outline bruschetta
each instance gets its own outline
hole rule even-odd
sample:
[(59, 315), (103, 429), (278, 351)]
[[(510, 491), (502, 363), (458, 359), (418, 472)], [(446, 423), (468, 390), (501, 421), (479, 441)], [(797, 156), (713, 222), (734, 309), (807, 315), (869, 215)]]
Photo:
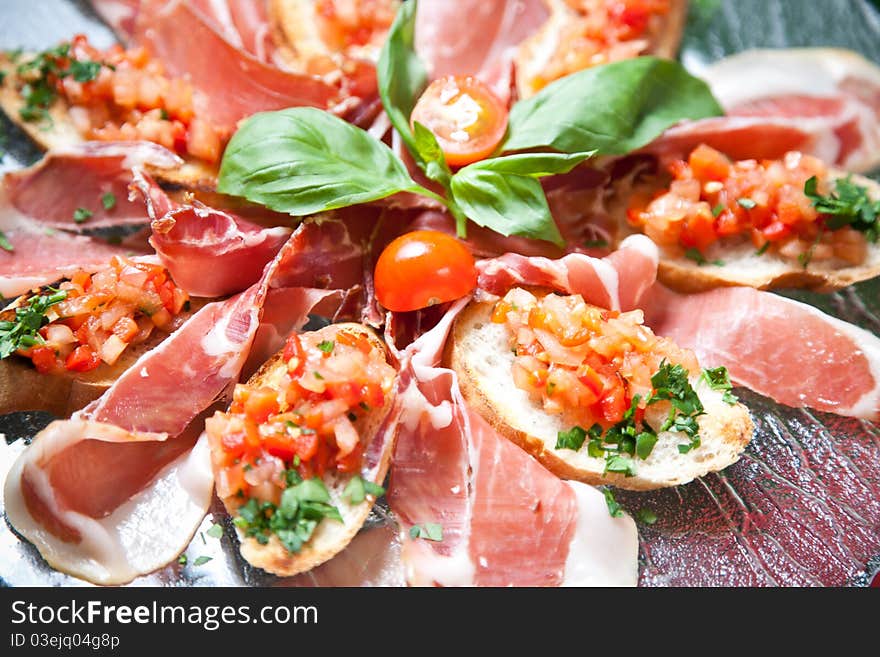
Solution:
[(147, 140), (184, 155), (184, 164), (178, 168), (166, 169), (148, 167), (150, 173), (162, 181), (189, 189), (210, 191), (216, 187), (217, 171), (224, 141), (228, 136), (196, 116), (193, 104), (193, 90), (186, 79), (167, 77), (144, 49), (124, 50), (117, 45), (104, 52), (93, 48), (83, 35), (39, 53), (0, 53), (0, 109), (43, 150), (61, 149), (90, 140), (119, 141)]
[(830, 168), (816, 158), (791, 151), (780, 160), (762, 161), (750, 160), (732, 161), (716, 150), (701, 144), (684, 160), (676, 160), (668, 166), (671, 176), (647, 181), (617, 212), (625, 233), (637, 230), (646, 233), (660, 248), (659, 280), (681, 292), (695, 292), (721, 286), (747, 286), (760, 289), (797, 288), (831, 291), (880, 275), (880, 221), (880, 185), (871, 179)]
[(385, 347), (372, 331), (357, 323), (334, 324), (316, 331), (290, 335), (284, 348), (268, 361), (244, 384), (237, 385), (229, 411), (216, 413), (205, 422), (218, 494), (233, 519), (240, 539), (242, 556), (252, 565), (285, 577), (309, 570), (339, 553), (361, 528), (378, 496), (390, 463), (394, 430), (385, 424), (394, 403), (397, 372), (389, 362)]
[(472, 302), (456, 320), (445, 354), (446, 363), (456, 371), (464, 398), (503, 435), (522, 447), (558, 476), (595, 485), (606, 484), (638, 491), (682, 484), (736, 462), (753, 435), (753, 424), (746, 408), (733, 397), (725, 370), (700, 370), (694, 354), (653, 333), (641, 324), (642, 312), (617, 313), (586, 304), (581, 297), (514, 288), (498, 302)]
[(43, 410), (64, 418), (98, 397), (143, 354), (155, 347), (203, 305), (203, 300), (194, 300), (172, 282), (163, 266), (115, 257), (108, 267), (92, 274), (81, 270), (55, 285), (35, 290), (16, 299), (0, 313), (0, 414), (25, 410)]
[(687, 0), (668, 0), (661, 2), (588, 2), (573, 0), (546, 0), (550, 15), (539, 30), (520, 45), (515, 58), (516, 74), (516, 85), (520, 98), (528, 98), (556, 79), (585, 68), (641, 55), (654, 55), (665, 58), (674, 58), (678, 50), (687, 15)]

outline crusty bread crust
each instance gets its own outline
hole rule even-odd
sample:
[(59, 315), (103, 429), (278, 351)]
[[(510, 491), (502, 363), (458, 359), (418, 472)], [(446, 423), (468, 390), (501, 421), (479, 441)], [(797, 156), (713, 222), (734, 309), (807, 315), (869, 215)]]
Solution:
[[(868, 244), (866, 261), (855, 266), (838, 259), (810, 262), (805, 269), (800, 263), (768, 252), (758, 256), (749, 241), (730, 238), (714, 243), (704, 255), (708, 263), (701, 265), (661, 246), (658, 279), (667, 286), (680, 292), (693, 293), (724, 286), (746, 286), (764, 290), (782, 288), (800, 288), (823, 292), (829, 292), (880, 276), (880, 243)], [(870, 196), (880, 200), (880, 184), (868, 177), (852, 174), (853, 182), (867, 188)], [(614, 210), (626, 235), (633, 230), (627, 222), (623, 203)], [(832, 179), (843, 178), (850, 174), (839, 170), (830, 170)], [(719, 259), (723, 265), (710, 264)]]
[[(149, 338), (143, 343), (126, 348), (114, 365), (102, 364), (94, 370), (82, 373), (68, 372), (53, 374), (40, 374), (28, 360), (14, 355), (0, 361), (0, 415), (18, 411), (46, 411), (58, 417), (68, 417), (102, 395), (116, 380), (144, 354), (158, 345), (170, 334), (154, 330)], [(185, 319), (195, 313), (210, 300), (192, 297), (189, 311), (182, 312), (180, 316)], [(26, 300), (31, 294), (25, 294), (13, 301), (0, 315), (4, 319), (10, 319), (10, 310)]]
[[(21, 117), (19, 111), (25, 104), (16, 86), (15, 64), (4, 54), (0, 54), (0, 72), (5, 73), (4, 81), (0, 87), (0, 107), (10, 120), (30, 137), (37, 146), (43, 150), (53, 150), (77, 145), (86, 141), (75, 127), (69, 116), (67, 103), (62, 99), (56, 100), (48, 110), (50, 121), (24, 121)], [(202, 161), (188, 158), (181, 167), (174, 169), (166, 169), (147, 165), (146, 169), (149, 174), (161, 183), (196, 191), (216, 191), (218, 169)]]
[[(331, 501), (339, 510), (345, 523), (329, 520), (320, 522), (313, 536), (298, 553), (290, 553), (273, 534), (266, 545), (262, 545), (252, 537), (247, 537), (238, 529), (241, 554), (252, 565), (279, 576), (290, 576), (307, 571), (330, 559), (345, 548), (366, 521), (375, 500), (370, 496), (362, 503), (353, 505), (343, 498), (342, 493), (353, 475), (340, 473), (325, 473), (324, 482), (331, 496)], [(334, 324), (301, 336), (317, 343), (323, 340), (331, 340), (341, 330), (360, 333), (368, 337), (372, 345), (388, 358), (385, 345), (369, 328), (353, 323)], [(249, 379), (248, 384), (278, 388), (287, 367), (279, 351)], [(386, 395), (384, 407), (374, 409), (356, 422), (355, 426), (360, 436), (373, 436), (380, 430), (394, 402), (394, 392)], [(389, 467), (394, 441), (388, 438), (385, 443), (372, 481), (380, 486), (383, 482)], [(221, 499), (230, 515), (235, 515), (243, 500), (235, 495)]]
[[(457, 318), (445, 351), (444, 362), (457, 373), (462, 394), (469, 404), (500, 433), (532, 455), (553, 473), (562, 478), (578, 480), (593, 485), (611, 485), (632, 490), (647, 490), (683, 484), (713, 471), (718, 471), (736, 462), (752, 437), (754, 427), (748, 411), (742, 404), (729, 405), (722, 401), (720, 393), (692, 381), (708, 413), (698, 419), (702, 445), (684, 455), (678, 453), (677, 446), (688, 441), (682, 433), (662, 432), (648, 460), (636, 459), (636, 476), (628, 477), (618, 473), (604, 473), (604, 459), (587, 456), (586, 444), (577, 452), (567, 449), (555, 449), (556, 432), (571, 428), (561, 416), (550, 416), (523, 391), (516, 387), (510, 373), (513, 357), (507, 341), (507, 328), (491, 322), (492, 303), (473, 302)], [(659, 404), (649, 409), (647, 418), (658, 427), (668, 411)], [(655, 413), (658, 419), (652, 420), (651, 413)]]

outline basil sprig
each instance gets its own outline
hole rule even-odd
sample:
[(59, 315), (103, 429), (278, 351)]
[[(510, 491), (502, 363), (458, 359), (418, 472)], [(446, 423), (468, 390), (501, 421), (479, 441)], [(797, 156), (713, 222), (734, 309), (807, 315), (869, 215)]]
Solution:
[[(410, 115), (429, 78), (414, 49), (416, 0), (401, 4), (377, 63), (378, 89), (387, 115), (421, 171), (442, 190), (442, 195), (415, 182), (391, 149), (362, 130), (326, 112), (306, 107), (256, 114), (243, 123), (224, 153), (217, 189), (296, 217), (377, 200), (402, 192), (420, 194), (443, 204), (455, 219), (458, 235), (465, 238), (467, 219), (503, 235), (518, 235), (565, 245), (550, 212), (539, 178), (567, 172), (596, 153), (621, 154), (645, 144), (677, 121), (721, 114), (721, 109), (704, 83), (692, 77), (678, 64), (648, 57), (589, 69), (557, 81), (532, 98), (515, 104), (510, 116), (509, 132), (500, 154), (452, 172), (434, 135), (421, 124), (410, 125)], [(539, 149), (560, 151), (518, 153)]]

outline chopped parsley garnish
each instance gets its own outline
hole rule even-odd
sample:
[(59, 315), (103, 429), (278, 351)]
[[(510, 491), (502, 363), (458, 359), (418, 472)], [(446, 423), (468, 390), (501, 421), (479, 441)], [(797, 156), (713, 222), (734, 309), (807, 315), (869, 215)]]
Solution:
[(718, 203), (717, 205), (712, 208), (713, 217), (718, 218), (722, 212), (726, 209), (726, 205), (722, 203)]
[(420, 538), (437, 542), (443, 541), (443, 529), (441, 524), (428, 522), (421, 525), (415, 525), (410, 528), (409, 535), (412, 539)]
[(209, 537), (217, 539), (221, 538), (223, 534), (223, 527), (219, 524), (215, 523), (205, 532)]
[(73, 214), (73, 219), (75, 223), (80, 224), (85, 222), (93, 216), (92, 212), (85, 208), (77, 207)]
[(4, 233), (0, 230), (0, 248), (9, 252), (13, 252), (14, 248)]
[(108, 192), (103, 194), (101, 198), (101, 202), (104, 209), (108, 211), (112, 209), (116, 206), (117, 202), (116, 196), (112, 192)]
[(613, 517), (623, 517), (623, 512), (621, 506), (616, 500), (612, 492), (608, 487), (604, 487), (602, 490), (609, 513)]
[(203, 565), (213, 560), (213, 557), (203, 555), (198, 557), (194, 560), (193, 565), (196, 567)]
[(313, 375), (316, 379), (320, 380), (322, 380), (325, 378), (317, 371), (313, 371)]
[(52, 294), (40, 295), (31, 298), (27, 304), (15, 309), (15, 321), (0, 321), (0, 359), (5, 358), (20, 348), (27, 348), (44, 343), (43, 339), (38, 333), (39, 329), (47, 323), (46, 313), (49, 308), (65, 299), (67, 295), (67, 291), (52, 291)]
[[(590, 457), (605, 459), (605, 472), (619, 473), (628, 477), (636, 475), (635, 457), (644, 461), (649, 457), (658, 441), (658, 432), (642, 419), (636, 419), (641, 397), (635, 394), (621, 421), (611, 427), (603, 434), (603, 428), (597, 422), (588, 431), (579, 426), (558, 433), (556, 447), (579, 450), (589, 437), (587, 452)], [(678, 446), (682, 454), (700, 445), (698, 417), (705, 413), (702, 403), (688, 380), (688, 372), (682, 365), (672, 365), (664, 360), (651, 380), (654, 391), (645, 401), (645, 407), (664, 401), (669, 401), (671, 405), (670, 412), (659, 431), (669, 430), (686, 434), (690, 441)], [(724, 386), (726, 371), (723, 367), (704, 371), (704, 376), (711, 377), (710, 385)], [(724, 400), (731, 404), (727, 396), (734, 398), (726, 389)]]
[(377, 498), (385, 494), (385, 489), (371, 481), (362, 479), (359, 475), (354, 475), (343, 492), (343, 497), (349, 500), (350, 504), (355, 505), (362, 503), (366, 499), (366, 495), (371, 495)]
[(730, 405), (734, 405), (738, 402), (738, 398), (730, 392), (733, 387), (726, 367), (722, 366), (714, 369), (704, 368), (701, 377), (712, 390), (725, 390), (722, 400)]
[(833, 230), (849, 225), (854, 229), (864, 233), (867, 240), (875, 244), (880, 236), (880, 222), (877, 217), (880, 213), (880, 201), (875, 201), (870, 198), (867, 188), (853, 183), (851, 176), (835, 180), (835, 190), (827, 196), (818, 194), (818, 181), (814, 175), (804, 183), (804, 193), (812, 202), (813, 207), (825, 218), (825, 226)]
[(761, 247), (756, 250), (755, 255), (759, 256), (764, 254), (769, 248), (772, 242), (768, 241), (761, 246)]
[(639, 521), (645, 524), (652, 525), (657, 522), (657, 515), (651, 510), (647, 508), (643, 508), (638, 511), (636, 515)]
[(746, 197), (741, 198), (737, 199), (737, 203), (744, 209), (749, 210), (755, 208), (758, 204), (753, 200)]
[(724, 261), (717, 259), (710, 262), (704, 256), (697, 248), (692, 247), (686, 250), (684, 254), (685, 257), (695, 262), (701, 266), (708, 264), (719, 266), (724, 266)]
[(187, 563), (188, 559), (186, 554), (181, 554), (179, 558), (178, 557), (178, 562), (181, 566), (185, 566)]
[(580, 426), (575, 426), (567, 431), (560, 431), (557, 436), (556, 449), (571, 449), (576, 451), (581, 448), (587, 436), (587, 432)]
[(70, 59), (70, 43), (64, 43), (56, 47), (40, 52), (31, 59), (18, 64), (16, 71), (17, 75), (22, 81), (20, 93), (25, 105), (18, 110), (21, 118), (28, 122), (49, 119), (48, 109), (57, 98), (58, 94), (55, 85), (55, 80), (70, 76), (76, 81), (82, 83), (94, 80), (98, 75), (103, 64), (95, 61)]
[(593, 240), (588, 240), (584, 242), (584, 248), (605, 248), (609, 246), (608, 240), (603, 239), (595, 239)]
[(335, 345), (335, 342), (331, 340), (325, 340), (318, 343), (317, 348), (326, 355), (332, 353)]
[(343, 521), (338, 509), (330, 503), (330, 496), (322, 480), (318, 478), (302, 480), (294, 470), (288, 470), (286, 475), (289, 486), (282, 493), (280, 502), (277, 506), (269, 502), (259, 502), (252, 498), (238, 509), (238, 514), (233, 521), (236, 526), (244, 531), (245, 535), (264, 545), (269, 542), (270, 536), (274, 533), (289, 552), (297, 553), (312, 536), (319, 523), (326, 518), (341, 522)]

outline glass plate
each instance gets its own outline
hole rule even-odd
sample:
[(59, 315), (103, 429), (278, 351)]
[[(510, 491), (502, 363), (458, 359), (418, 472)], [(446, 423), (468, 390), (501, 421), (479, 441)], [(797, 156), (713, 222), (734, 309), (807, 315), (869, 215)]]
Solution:
[[(866, 585), (880, 566), (880, 428), (863, 421), (783, 407), (746, 390), (736, 390), (751, 411), (757, 427), (754, 439), (737, 465), (684, 486), (648, 493), (618, 493), (618, 498), (634, 516), (648, 508), (658, 519), (651, 526), (640, 521), (640, 584), (652, 586), (689, 585)], [(866, 0), (825, 0), (819, 4), (795, 0), (693, 0), (682, 48), (682, 61), (692, 69), (749, 47), (833, 46), (853, 48), (880, 63), (880, 14)], [(279, 579), (252, 568), (240, 558), (231, 524), (217, 499), (187, 551), (189, 565), (200, 556), (212, 557), (205, 565), (171, 566), (134, 581), (133, 585), (260, 586), (333, 584), (354, 576), (368, 584), (402, 584), (394, 519), (382, 500), (350, 547), (324, 567), (299, 578)], [(41, 49), (83, 31), (99, 48), (113, 43), (113, 36), (83, 0), (4, 0), (0, 25), (0, 49)], [(19, 539), (6, 525), (0, 529), (0, 583), (8, 585), (80, 585), (84, 582), (50, 569), (31, 545)], [(789, 291), (785, 294), (880, 335), (880, 279), (829, 295)], [(18, 413), (0, 417), (0, 431), (6, 434), (6, 443), (0, 446), (0, 479), (33, 435), (52, 418), (45, 413)], [(6, 153), (0, 162), (0, 172), (35, 162), (40, 153), (0, 113), (0, 124), (7, 135)], [(215, 521), (224, 526), (224, 536), (218, 540), (205, 534)]]

